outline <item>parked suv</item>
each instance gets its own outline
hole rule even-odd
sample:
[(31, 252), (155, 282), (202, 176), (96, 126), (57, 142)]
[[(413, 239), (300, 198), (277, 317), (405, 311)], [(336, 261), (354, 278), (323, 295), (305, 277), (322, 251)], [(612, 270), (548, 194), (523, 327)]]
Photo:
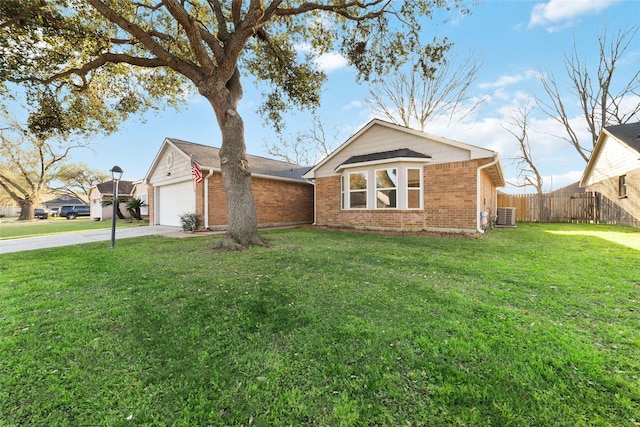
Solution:
[(48, 217), (48, 213), (45, 209), (37, 208), (35, 209), (34, 210), (34, 217), (40, 219), (47, 219)]
[(75, 219), (79, 216), (90, 216), (90, 206), (82, 205), (70, 205), (68, 206), (62, 206), (58, 212), (58, 216), (65, 217), (70, 220)]

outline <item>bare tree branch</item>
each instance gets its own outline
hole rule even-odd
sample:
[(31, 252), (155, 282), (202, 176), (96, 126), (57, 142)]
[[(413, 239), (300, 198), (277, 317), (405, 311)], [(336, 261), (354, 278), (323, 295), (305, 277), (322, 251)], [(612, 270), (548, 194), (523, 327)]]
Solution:
[[(545, 92), (545, 100), (536, 95), (537, 104), (543, 112), (561, 124), (565, 130), (566, 136), (560, 138), (569, 142), (586, 162), (589, 158), (602, 129), (607, 126), (627, 123), (638, 118), (640, 111), (640, 68), (624, 83), (620, 86), (620, 90), (615, 91), (620, 63), (640, 29), (640, 23), (627, 29), (619, 31), (614, 39), (609, 42), (606, 29), (598, 38), (599, 58), (597, 69), (593, 69), (582, 59), (574, 42), (573, 49), (570, 55), (565, 54), (565, 68), (571, 93), (580, 105), (580, 112), (590, 136), (590, 143), (580, 140), (565, 106), (566, 97), (560, 91), (558, 81), (554, 75), (540, 75), (539, 79)], [(632, 105), (625, 111), (621, 111), (623, 100), (631, 100)]]
[(450, 122), (456, 113), (462, 113), (457, 120), (461, 120), (474, 112), (484, 99), (476, 100), (468, 94), (471, 87), (477, 77), (482, 64), (475, 59), (476, 55), (470, 54), (461, 63), (456, 63), (454, 58), (440, 64), (432, 64), (429, 70), (417, 65), (413, 65), (410, 72), (400, 72), (393, 77), (375, 81), (373, 86), (370, 90), (370, 97), (367, 102), (374, 113), (379, 114), (393, 122), (411, 128), (414, 124), (423, 131), (428, 124), (443, 116), (448, 116)]
[(518, 141), (519, 149), (519, 154), (516, 158), (512, 159), (517, 166), (519, 173), (518, 178), (523, 178), (524, 184), (510, 182), (509, 184), (518, 187), (533, 186), (536, 190), (537, 194), (542, 194), (543, 190), (543, 179), (538, 169), (535, 165), (529, 142), (529, 127), (528, 123), (529, 117), (532, 111), (532, 107), (527, 104), (524, 108), (517, 106), (510, 118), (509, 127), (502, 125), (503, 129), (507, 131)]

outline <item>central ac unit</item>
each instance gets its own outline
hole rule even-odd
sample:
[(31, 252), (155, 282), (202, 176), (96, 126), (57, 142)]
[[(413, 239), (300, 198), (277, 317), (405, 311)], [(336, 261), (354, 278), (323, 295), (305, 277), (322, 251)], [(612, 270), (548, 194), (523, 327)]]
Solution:
[(503, 207), (497, 209), (497, 217), (496, 226), (516, 226), (516, 207)]

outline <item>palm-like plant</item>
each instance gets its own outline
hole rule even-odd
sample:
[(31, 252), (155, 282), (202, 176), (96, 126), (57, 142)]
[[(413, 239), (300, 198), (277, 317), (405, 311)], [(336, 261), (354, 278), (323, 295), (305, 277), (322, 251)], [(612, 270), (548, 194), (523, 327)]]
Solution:
[(141, 213), (141, 208), (148, 206), (142, 199), (138, 198), (131, 198), (125, 206), (127, 211), (132, 217), (138, 220), (142, 220)]
[[(125, 215), (121, 212), (120, 208), (120, 204), (123, 203), (127, 203), (128, 201), (126, 198), (122, 197), (118, 197), (117, 200), (116, 212), (116, 216), (120, 219), (125, 219)], [(107, 199), (102, 201), (102, 207), (105, 207), (110, 206), (114, 203), (112, 199)]]

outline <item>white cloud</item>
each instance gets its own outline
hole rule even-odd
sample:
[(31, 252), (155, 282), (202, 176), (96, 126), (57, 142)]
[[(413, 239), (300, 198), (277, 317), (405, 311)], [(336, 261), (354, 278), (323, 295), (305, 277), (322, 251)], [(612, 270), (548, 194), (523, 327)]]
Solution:
[(349, 102), (349, 103), (342, 107), (342, 111), (349, 111), (355, 109), (359, 109), (363, 107), (363, 102), (358, 100), (356, 100)]
[(339, 53), (335, 52), (333, 52), (320, 55), (315, 61), (316, 66), (321, 70), (328, 73), (348, 66), (348, 62), (346, 58)]
[(531, 79), (537, 77), (539, 73), (533, 69), (529, 69), (519, 74), (510, 75), (506, 75), (500, 76), (497, 80), (493, 82), (481, 83), (477, 86), (481, 89), (497, 89), (502, 88), (520, 83), (523, 81)]
[(540, 26), (546, 27), (548, 31), (556, 31), (561, 28), (572, 24), (574, 19), (586, 14), (597, 13), (613, 4), (617, 0), (550, 0), (545, 3), (539, 3), (534, 6), (531, 15), (529, 27)]
[(338, 52), (331, 52), (319, 55), (317, 51), (309, 44), (305, 43), (306, 44), (296, 44), (295, 49), (300, 53), (310, 54), (316, 57), (314, 61), (315, 64), (319, 70), (329, 73), (335, 70), (348, 67), (348, 60)]

